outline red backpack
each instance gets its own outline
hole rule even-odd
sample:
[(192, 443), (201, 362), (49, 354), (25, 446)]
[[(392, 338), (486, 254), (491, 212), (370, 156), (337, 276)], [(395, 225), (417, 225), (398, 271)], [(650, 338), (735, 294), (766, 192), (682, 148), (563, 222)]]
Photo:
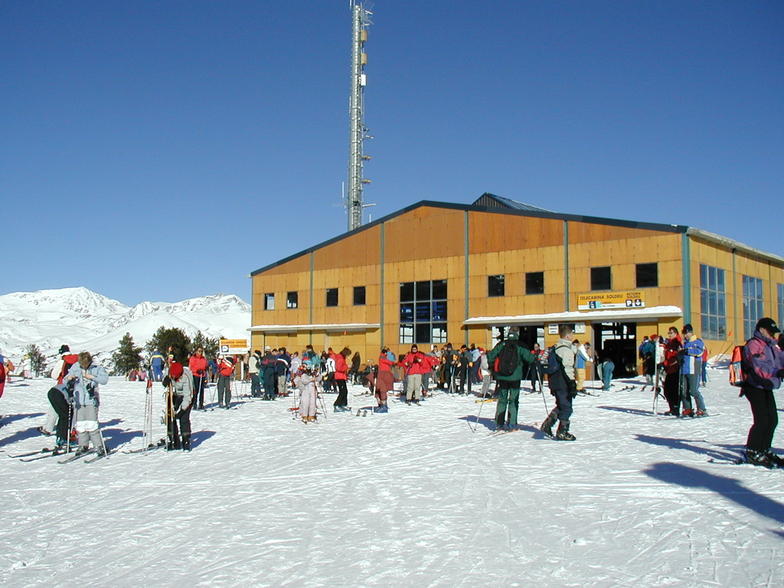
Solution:
[(745, 384), (746, 378), (746, 374), (743, 365), (743, 355), (744, 345), (739, 345), (734, 347), (731, 355), (729, 367), (729, 380), (730, 384), (737, 387), (741, 387)]

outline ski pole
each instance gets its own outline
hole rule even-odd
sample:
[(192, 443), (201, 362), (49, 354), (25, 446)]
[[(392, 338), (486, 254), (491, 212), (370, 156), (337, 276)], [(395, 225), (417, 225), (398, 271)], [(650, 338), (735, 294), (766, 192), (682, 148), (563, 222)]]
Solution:
[(540, 370), (538, 370), (538, 375), (539, 383), (545, 409), (546, 417), (549, 416), (549, 408), (548, 408), (544, 392), (543, 383), (543, 376)]

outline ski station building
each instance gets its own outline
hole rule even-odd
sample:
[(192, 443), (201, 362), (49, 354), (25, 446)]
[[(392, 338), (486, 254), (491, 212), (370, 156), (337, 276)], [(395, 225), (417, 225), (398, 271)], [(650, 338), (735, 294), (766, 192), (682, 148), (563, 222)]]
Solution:
[(758, 318), (769, 315), (784, 323), (784, 259), (721, 236), (687, 226), (649, 223), (556, 213), (486, 193), (470, 205), (422, 201), (252, 272), (252, 349), (283, 346), (292, 352), (311, 344), (318, 350), (348, 346), (366, 359), (375, 359), (384, 344), (398, 354), (416, 343), (426, 352), (432, 344), (474, 344), (488, 349), (511, 327), (519, 327), (522, 341), (548, 346), (556, 340), (559, 323), (573, 324), (580, 342), (590, 342), (598, 353), (607, 353), (615, 360), (616, 376), (637, 371), (637, 346), (644, 335), (665, 334), (669, 326), (691, 323), (714, 356), (749, 337)]

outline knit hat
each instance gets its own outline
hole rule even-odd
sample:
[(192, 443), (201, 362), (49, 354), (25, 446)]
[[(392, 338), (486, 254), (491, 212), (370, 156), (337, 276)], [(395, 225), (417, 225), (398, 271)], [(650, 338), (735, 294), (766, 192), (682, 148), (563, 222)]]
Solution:
[(58, 355), (62, 355), (62, 354), (70, 352), (70, 349), (68, 345), (61, 345), (58, 352)]
[(179, 379), (182, 375), (184, 371), (183, 365), (175, 361), (176, 362), (172, 362), (169, 368), (169, 376), (175, 380)]
[(776, 334), (781, 332), (777, 325), (773, 319), (769, 317), (764, 317), (759, 320), (754, 329), (758, 331), (762, 328), (766, 329), (774, 337)]

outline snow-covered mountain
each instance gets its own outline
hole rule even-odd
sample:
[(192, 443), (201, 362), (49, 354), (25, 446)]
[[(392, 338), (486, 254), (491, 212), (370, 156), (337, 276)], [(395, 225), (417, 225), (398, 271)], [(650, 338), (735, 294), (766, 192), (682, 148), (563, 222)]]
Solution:
[(61, 344), (69, 344), (73, 350), (87, 350), (96, 355), (109, 354), (117, 348), (120, 339), (129, 332), (137, 345), (143, 345), (159, 327), (180, 327), (191, 337), (201, 330), (207, 337), (247, 338), (250, 324), (250, 305), (235, 295), (214, 294), (173, 303), (161, 302), (143, 302), (131, 307), (82, 287), (11, 293), (0, 296), (0, 352), (16, 360), (20, 359), (25, 347), (32, 343), (37, 344), (46, 356), (54, 355)]

